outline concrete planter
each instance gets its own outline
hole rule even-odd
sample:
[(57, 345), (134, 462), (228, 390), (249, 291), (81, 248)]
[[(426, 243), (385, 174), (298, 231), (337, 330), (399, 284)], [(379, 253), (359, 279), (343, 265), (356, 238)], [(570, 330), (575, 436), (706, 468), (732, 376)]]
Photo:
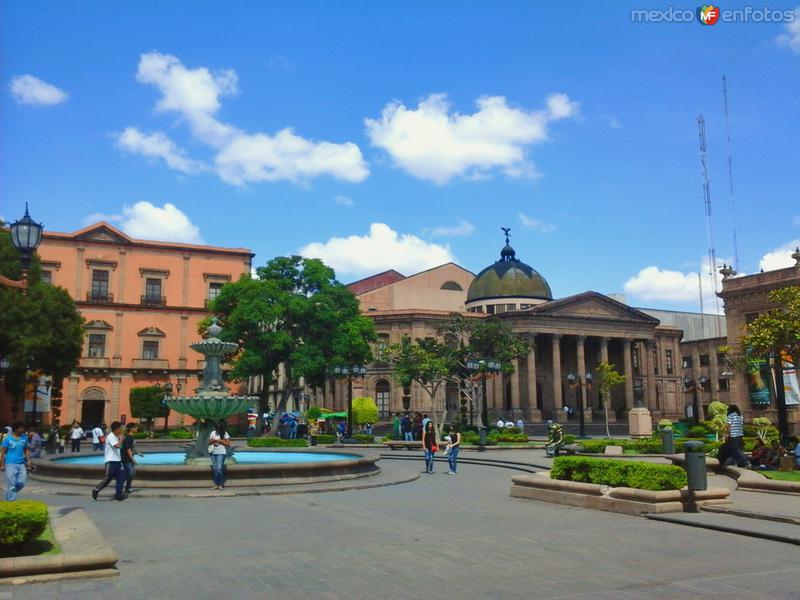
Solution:
[(584, 508), (636, 515), (652, 513), (681, 512), (693, 506), (695, 501), (697, 505), (728, 503), (729, 490), (722, 488), (711, 488), (705, 491), (697, 492), (693, 500), (687, 489), (660, 491), (659, 492), (629, 488), (613, 488), (597, 484), (550, 479), (549, 472), (513, 476), (510, 495), (515, 497), (549, 502)]

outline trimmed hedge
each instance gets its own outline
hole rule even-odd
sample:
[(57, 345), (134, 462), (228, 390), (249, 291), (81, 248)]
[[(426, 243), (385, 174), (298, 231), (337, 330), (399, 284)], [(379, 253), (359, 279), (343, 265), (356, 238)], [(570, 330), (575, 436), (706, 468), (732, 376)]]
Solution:
[(194, 437), (191, 431), (183, 430), (179, 429), (177, 430), (171, 430), (169, 433), (169, 437), (172, 439), (191, 439)]
[(527, 435), (519, 433), (505, 433), (507, 434), (502, 434), (496, 438), (498, 442), (525, 443), (529, 441)]
[(318, 434), (315, 438), (317, 444), (331, 444), (336, 442), (336, 436), (331, 434)]
[[(583, 452), (589, 454), (604, 454), (606, 446), (622, 446), (623, 450), (628, 450), (640, 454), (659, 454), (663, 453), (663, 446), (660, 439), (648, 438), (635, 440), (617, 439), (592, 439), (580, 440), (575, 443), (583, 447)], [(679, 440), (676, 440), (676, 450), (680, 451), (678, 445)]]
[(358, 441), (365, 444), (369, 444), (374, 442), (374, 435), (366, 434), (354, 434), (352, 438)]
[(307, 447), (307, 441), (304, 439), (284, 439), (277, 437), (255, 437), (247, 440), (247, 445), (251, 447)]
[(589, 457), (557, 457), (554, 462), (550, 477), (556, 479), (592, 483), (617, 487), (627, 487), (654, 491), (682, 489), (687, 483), (685, 470), (673, 465), (665, 465), (614, 459), (604, 459)]
[(0, 546), (9, 546), (18, 545), (29, 541), (40, 535), (45, 530), (48, 520), (48, 507), (44, 502), (32, 500), (11, 501), (0, 501)]

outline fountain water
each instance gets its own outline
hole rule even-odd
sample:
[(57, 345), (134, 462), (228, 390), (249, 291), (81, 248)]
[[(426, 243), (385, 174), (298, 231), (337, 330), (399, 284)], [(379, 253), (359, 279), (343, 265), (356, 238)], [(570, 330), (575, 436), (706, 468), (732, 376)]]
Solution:
[(199, 427), (198, 433), (193, 445), (188, 446), (186, 456), (188, 463), (208, 461), (207, 445), (210, 434), (216, 427), (218, 422), (232, 415), (246, 412), (248, 408), (258, 401), (258, 397), (235, 395), (229, 393), (223, 382), (220, 362), (225, 357), (238, 351), (238, 344), (219, 339), (222, 329), (216, 317), (212, 317), (212, 323), (207, 330), (207, 336), (203, 341), (190, 345), (192, 349), (204, 355), (205, 359), (202, 386), (195, 389), (196, 396), (170, 396), (165, 399), (166, 404), (173, 410), (193, 417), (198, 421)]

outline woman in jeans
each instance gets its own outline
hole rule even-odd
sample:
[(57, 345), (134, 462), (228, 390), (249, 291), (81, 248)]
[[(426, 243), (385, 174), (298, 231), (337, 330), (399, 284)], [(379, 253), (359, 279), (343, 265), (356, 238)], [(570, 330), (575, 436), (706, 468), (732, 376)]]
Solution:
[(457, 427), (453, 426), (450, 433), (450, 442), (448, 456), (448, 461), (450, 470), (448, 474), (455, 475), (457, 471), (457, 461), (459, 450), (460, 450), (461, 434)]
[(422, 444), (425, 458), (426, 472), (432, 474), (433, 472), (434, 457), (435, 453), (438, 449), (436, 442), (436, 432), (432, 421), (428, 421), (422, 433)]
[(727, 422), (727, 432), (731, 459), (735, 460), (738, 467), (745, 468), (750, 467), (750, 463), (743, 451), (743, 418), (737, 405), (733, 404), (728, 407)]
[(227, 449), (230, 445), (230, 437), (226, 430), (226, 422), (220, 421), (217, 425), (216, 430), (211, 432), (209, 439), (209, 453), (212, 463), (214, 487), (211, 489), (220, 490), (224, 488), (224, 465), (227, 454)]

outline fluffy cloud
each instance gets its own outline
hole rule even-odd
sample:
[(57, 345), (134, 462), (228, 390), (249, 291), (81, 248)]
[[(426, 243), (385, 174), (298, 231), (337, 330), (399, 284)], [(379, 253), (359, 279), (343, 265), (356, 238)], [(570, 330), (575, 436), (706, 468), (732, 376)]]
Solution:
[(136, 154), (163, 159), (170, 168), (188, 174), (195, 173), (203, 169), (202, 164), (187, 157), (185, 151), (179, 147), (163, 133), (158, 132), (151, 134), (146, 134), (133, 127), (128, 127), (117, 137), (117, 145), (126, 151)]
[(433, 237), (448, 237), (467, 236), (473, 233), (475, 229), (474, 225), (462, 219), (460, 219), (458, 224), (453, 226), (442, 226), (433, 228), (429, 231), (429, 235)]
[(800, 6), (794, 10), (794, 20), (785, 24), (785, 32), (776, 37), (776, 41), (778, 45), (790, 48), (795, 54), (800, 54)]
[[(662, 269), (656, 266), (649, 266), (640, 270), (638, 274), (624, 283), (624, 292), (644, 301), (661, 301), (687, 303), (698, 305), (699, 301), (700, 289), (698, 279), (698, 272), (685, 272)], [(721, 312), (723, 308), (722, 301), (715, 296), (712, 281), (709, 276), (708, 259), (703, 259), (702, 264), (702, 285), (704, 310), (708, 313)], [(718, 290), (722, 289), (721, 278), (718, 269), (714, 270)], [(720, 268), (723, 261), (719, 261)]]
[(366, 130), (372, 144), (386, 151), (392, 158), (395, 164), (412, 175), (439, 184), (444, 184), (456, 177), (483, 178), (489, 177), (493, 169), (499, 169), (511, 177), (535, 176), (535, 170), (526, 155), (526, 147), (548, 139), (548, 126), (551, 122), (576, 115), (579, 106), (564, 94), (554, 94), (546, 98), (544, 109), (527, 111), (523, 109), (510, 107), (503, 96), (489, 96), (478, 99), (476, 113), (465, 115), (451, 111), (445, 94), (432, 94), (420, 102), (415, 110), (397, 101), (384, 106), (380, 119), (365, 119)]
[(557, 229), (556, 225), (544, 222), (538, 219), (530, 217), (525, 214), (520, 212), (518, 217), (522, 225), (527, 229), (531, 229), (540, 233), (549, 233)]
[(68, 98), (68, 94), (60, 89), (39, 79), (32, 75), (28, 74), (14, 77), (11, 82), (10, 87), (11, 92), (16, 101), (22, 104), (45, 106), (55, 105), (64, 102)]
[(139, 239), (198, 244), (203, 243), (198, 227), (191, 222), (187, 215), (171, 203), (167, 203), (160, 207), (146, 201), (140, 201), (131, 206), (124, 206), (121, 214), (111, 214), (95, 213), (87, 217), (83, 222), (90, 224), (99, 221), (115, 222), (126, 234)]
[(784, 245), (764, 255), (759, 262), (759, 268), (765, 271), (775, 270), (790, 267), (795, 265), (795, 261), (791, 256), (800, 245), (800, 239), (796, 239), (791, 241)]
[[(216, 116), (222, 105), (221, 98), (238, 93), (238, 78), (233, 70), (212, 72), (204, 67), (188, 69), (177, 57), (151, 52), (141, 56), (136, 79), (142, 83), (153, 85), (162, 93), (156, 107), (157, 111), (178, 113), (186, 122), (193, 137), (210, 148), (214, 153), (215, 170), (224, 181), (237, 185), (253, 182), (284, 180), (299, 181), (322, 175), (329, 175), (342, 180), (356, 182), (363, 180), (370, 174), (358, 146), (349, 142), (341, 144), (312, 141), (298, 135), (290, 128), (285, 128), (272, 135), (265, 133), (249, 133), (221, 121)], [(172, 168), (184, 172), (186, 156), (178, 150), (177, 157), (185, 160), (176, 162), (174, 153), (169, 154), (173, 159)], [(167, 139), (163, 134), (151, 134), (151, 138), (157, 135)]]
[(339, 195), (334, 198), (334, 201), (338, 204), (350, 208), (354, 206), (355, 204), (353, 200), (349, 196)]
[(321, 259), (340, 273), (358, 276), (368, 275), (391, 269), (406, 273), (413, 273), (434, 267), (455, 260), (448, 246), (425, 242), (416, 236), (409, 234), (399, 234), (384, 223), (372, 223), (368, 235), (362, 236), (355, 235), (344, 238), (335, 237), (323, 243), (312, 243), (300, 248), (299, 253), (304, 256)]

